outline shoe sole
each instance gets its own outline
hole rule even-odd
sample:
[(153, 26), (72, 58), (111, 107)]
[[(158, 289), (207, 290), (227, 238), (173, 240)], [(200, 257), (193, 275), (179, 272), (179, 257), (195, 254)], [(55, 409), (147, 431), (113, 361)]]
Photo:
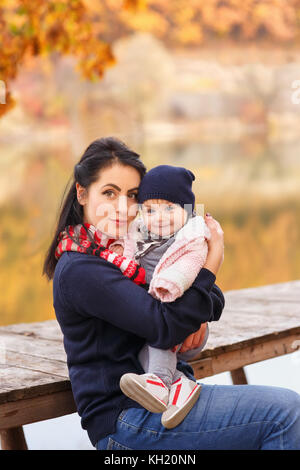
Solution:
[(177, 410), (172, 416), (165, 420), (162, 416), (161, 422), (165, 428), (170, 429), (175, 427), (183, 421), (183, 420), (196, 402), (199, 397), (201, 390), (201, 385), (191, 396), (184, 407)]
[(153, 413), (162, 413), (167, 410), (167, 405), (151, 394), (137, 381), (130, 374), (126, 374), (121, 377), (120, 382), (120, 387), (123, 393), (130, 398), (137, 402), (142, 406), (149, 411)]

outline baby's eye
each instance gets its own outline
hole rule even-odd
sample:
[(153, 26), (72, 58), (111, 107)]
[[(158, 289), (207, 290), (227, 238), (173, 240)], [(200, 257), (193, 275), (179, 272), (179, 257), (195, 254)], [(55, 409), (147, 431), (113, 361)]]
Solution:
[(166, 211), (173, 211), (174, 210), (174, 206), (167, 206), (166, 209)]

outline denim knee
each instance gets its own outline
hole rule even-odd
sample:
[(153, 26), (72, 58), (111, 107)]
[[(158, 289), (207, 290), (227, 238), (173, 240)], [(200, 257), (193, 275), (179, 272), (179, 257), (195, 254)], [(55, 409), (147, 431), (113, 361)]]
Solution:
[(292, 390), (288, 389), (289, 393), (289, 405), (294, 416), (298, 418), (300, 421), (300, 394)]
[(280, 441), (283, 449), (290, 450), (300, 450), (300, 395), (295, 391), (288, 389), (282, 389), (282, 390), (275, 404), (278, 409), (275, 411), (277, 424), (280, 424), (281, 432), (277, 431), (277, 435), (281, 434)]
[(283, 387), (281, 392), (277, 398), (276, 405), (278, 408), (277, 412), (278, 420), (281, 424), (287, 428), (293, 427), (298, 434), (299, 441), (300, 443), (300, 395), (296, 392), (290, 389), (285, 389)]
[(292, 412), (296, 414), (294, 415), (300, 416), (300, 394), (290, 389), (286, 388), (282, 388), (282, 394), (280, 402), (284, 408), (286, 407)]

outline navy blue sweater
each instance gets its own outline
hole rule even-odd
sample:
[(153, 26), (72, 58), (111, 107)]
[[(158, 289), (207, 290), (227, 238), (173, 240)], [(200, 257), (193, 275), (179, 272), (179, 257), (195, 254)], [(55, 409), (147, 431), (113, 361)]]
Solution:
[[(62, 330), (72, 390), (82, 426), (86, 430), (93, 445), (102, 437), (115, 432), (115, 424), (118, 416), (122, 409), (132, 407), (141, 408), (139, 404), (122, 394), (119, 385), (120, 377), (126, 372), (142, 373), (144, 372), (137, 358), (139, 351), (146, 342), (154, 347), (168, 349), (180, 343), (189, 335), (199, 329), (201, 323), (219, 319), (224, 307), (224, 298), (222, 292), (215, 284), (215, 275), (209, 270), (202, 268), (193, 284), (182, 297), (171, 303), (163, 303), (155, 299), (143, 288), (124, 276), (118, 267), (100, 257), (74, 252), (64, 252), (57, 263), (53, 280), (53, 303), (57, 319)], [(188, 364), (182, 363), (177, 366), (189, 377), (193, 372)]]

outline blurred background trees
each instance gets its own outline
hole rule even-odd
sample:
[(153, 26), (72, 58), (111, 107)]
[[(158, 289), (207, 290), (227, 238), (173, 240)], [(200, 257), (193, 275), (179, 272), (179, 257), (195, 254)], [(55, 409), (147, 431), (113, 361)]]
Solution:
[[(55, 228), (61, 201), (72, 175), (73, 167), (91, 141), (99, 137), (111, 135), (118, 137), (139, 154), (148, 169), (161, 163), (188, 167), (196, 176), (193, 186), (199, 208), (211, 213), (221, 224), (225, 237), (225, 259), (216, 281), (223, 291), (300, 279), (300, 103), (291, 98), (300, 88), (300, 0), (0, 0), (0, 325), (55, 319), (51, 284), (41, 275), (44, 257)], [(250, 382), (291, 387), (299, 392), (298, 372), (288, 356), (261, 364), (261, 377), (250, 370)], [(32, 434), (31, 448), (50, 448), (56, 438), (56, 445), (81, 448), (74, 424), (64, 424), (60, 436), (44, 421), (46, 432), (41, 433), (38, 424), (30, 425)], [(47, 442), (39, 443), (40, 435), (47, 435)]]
[(223, 290), (255, 286), (300, 278), (300, 158), (300, 107), (292, 102), (293, 85), (300, 77), (299, 21), (300, 17), (300, 0), (255, 0), (191, 1), (173, 0), (0, 0), (0, 282), (4, 287), (0, 300), (1, 324), (54, 318), (51, 286), (41, 275), (43, 258), (54, 229), (60, 202), (74, 165), (90, 141), (102, 136), (113, 135), (121, 139), (138, 152), (148, 168), (163, 163), (188, 167), (196, 174), (194, 189), (197, 201), (221, 223), (225, 233), (225, 261), (218, 276), (218, 283)]
[(6, 104), (0, 108), (0, 116), (13, 106), (13, 98), (8, 86), (11, 80), (15, 78), (20, 68), (30, 56), (48, 56), (54, 54), (71, 55), (77, 58), (79, 70), (83, 77), (93, 80), (103, 76), (104, 70), (115, 63), (112, 46), (116, 40), (138, 31), (151, 33), (165, 44), (168, 48), (199, 47), (210, 41), (224, 39), (241, 42), (254, 41), (258, 42), (266, 40), (279, 43), (298, 42), (300, 37), (300, 0), (267, 0), (263, 1), (253, 0), (210, 0), (205, 2), (177, 0), (94, 0), (0, 0), (0, 77), (7, 85)]

